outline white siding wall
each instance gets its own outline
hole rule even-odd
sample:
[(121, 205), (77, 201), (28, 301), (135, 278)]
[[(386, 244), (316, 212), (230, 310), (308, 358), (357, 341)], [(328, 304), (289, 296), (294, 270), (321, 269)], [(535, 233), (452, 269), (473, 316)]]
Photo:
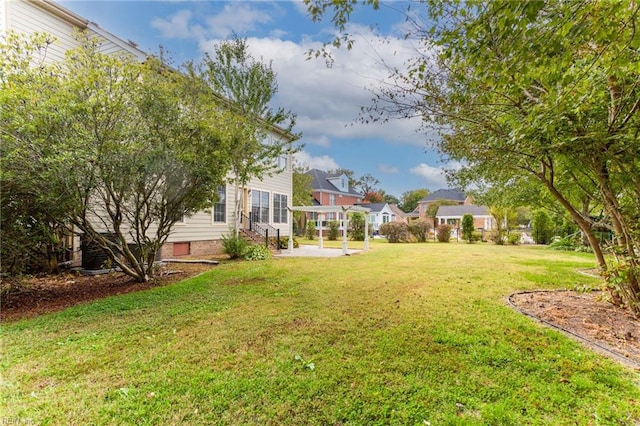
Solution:
[(103, 40), (100, 50), (106, 54), (126, 53), (132, 54), (142, 60), (145, 56), (143, 52), (81, 18), (74, 15), (70, 16), (73, 22), (68, 22), (35, 5), (34, 3), (23, 0), (2, 0), (6, 15), (6, 32), (13, 31), (26, 34), (43, 33), (51, 34), (55, 39), (55, 43), (48, 48), (46, 59), (48, 63), (58, 62), (64, 60), (66, 51), (79, 46), (73, 35), (75, 30), (79, 29), (88, 31), (91, 35), (99, 37)]
[[(78, 43), (73, 37), (74, 29), (79, 27), (103, 39), (100, 51), (110, 54), (121, 54), (127, 52), (142, 60), (146, 56), (143, 52), (97, 26), (70, 12), (62, 10), (67, 19), (57, 16), (28, 0), (0, 0), (0, 24), (5, 21), (5, 30), (31, 34), (37, 32), (45, 32), (54, 36), (57, 41), (50, 47), (46, 58), (49, 63), (62, 61), (67, 50), (77, 47)], [(167, 242), (180, 242), (217, 240), (227, 233), (234, 222), (234, 211), (236, 196), (233, 185), (227, 185), (227, 201), (226, 223), (213, 223), (213, 206), (186, 219), (184, 223), (177, 223)], [(286, 170), (271, 177), (265, 176), (263, 180), (253, 179), (247, 188), (270, 192), (270, 224), (280, 229), (281, 235), (288, 235), (291, 216), (288, 212), (286, 224), (273, 224), (273, 193), (287, 194), (288, 208), (292, 205), (292, 179), (291, 156), (288, 156)]]

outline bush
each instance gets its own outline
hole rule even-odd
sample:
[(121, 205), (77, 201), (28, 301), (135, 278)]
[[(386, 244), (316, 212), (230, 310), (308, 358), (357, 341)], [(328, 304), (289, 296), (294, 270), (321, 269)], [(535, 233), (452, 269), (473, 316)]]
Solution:
[[(275, 245), (276, 245), (276, 241), (277, 242), (278, 249), (286, 249), (288, 248), (289, 238), (288, 236), (282, 236), (284, 237), (280, 237), (279, 241), (277, 241), (276, 237), (270, 237), (270, 244)], [(299, 243), (294, 237), (293, 239), (293, 247), (295, 248), (299, 248)]]
[(393, 222), (389, 222), (381, 225), (379, 230), (380, 234), (384, 235), (387, 239), (389, 243), (393, 243), (406, 242), (409, 240), (409, 232), (407, 223)]
[(223, 251), (233, 259), (243, 257), (247, 249), (248, 245), (247, 241), (239, 235), (235, 237), (233, 233), (230, 234), (222, 236), (223, 247)]
[(419, 219), (412, 222), (408, 226), (409, 231), (415, 238), (419, 242), (426, 242), (429, 232), (431, 229), (431, 221), (426, 219)]
[(553, 225), (549, 216), (546, 212), (542, 210), (537, 210), (534, 214), (532, 222), (532, 236), (534, 240), (537, 244), (549, 244), (551, 241), (553, 233)]
[(439, 242), (443, 242), (448, 243), (450, 240), (452, 227), (450, 225), (446, 224), (442, 224), (437, 227), (437, 238)]
[(463, 239), (470, 243), (474, 242), (473, 234), (475, 230), (474, 223), (474, 217), (470, 214), (464, 214), (462, 218), (462, 235)]
[(563, 238), (559, 237), (555, 237), (551, 242), (548, 247), (553, 250), (568, 251), (575, 251), (577, 247), (571, 237), (565, 237)]
[(339, 235), (339, 228), (340, 224), (337, 220), (332, 220), (327, 223), (328, 229), (328, 235), (327, 233), (328, 240), (332, 241), (336, 241), (338, 239)]
[(509, 234), (507, 240), (510, 245), (518, 245), (520, 242), (521, 237), (521, 233), (517, 232), (513, 232)]
[(483, 233), (480, 231), (474, 231), (472, 234), (473, 241), (483, 241)]
[(350, 229), (349, 235), (351, 240), (356, 241), (364, 241), (365, 237), (365, 214), (358, 212), (356, 212), (351, 215), (351, 217), (349, 221)]
[(306, 225), (305, 237), (309, 240), (314, 240), (316, 235), (316, 229), (315, 222), (311, 221), (308, 221)]
[(243, 255), (244, 259), (249, 261), (266, 260), (271, 258), (271, 252), (267, 246), (260, 244), (255, 244), (253, 245), (249, 245), (247, 246)]

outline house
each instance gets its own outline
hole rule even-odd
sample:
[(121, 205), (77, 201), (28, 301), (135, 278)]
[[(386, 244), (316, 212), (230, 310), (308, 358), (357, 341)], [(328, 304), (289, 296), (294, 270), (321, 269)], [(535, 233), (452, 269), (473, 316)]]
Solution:
[(419, 217), (426, 217), (429, 207), (435, 203), (439, 202), (448, 204), (467, 205), (472, 203), (472, 198), (467, 196), (461, 191), (454, 189), (439, 189), (429, 194), (418, 202), (417, 211)]
[(379, 229), (382, 224), (397, 221), (397, 217), (396, 214), (392, 208), (388, 203), (368, 203), (362, 205), (370, 209), (368, 216), (369, 226), (375, 236), (378, 233)]
[[(343, 173), (333, 174), (317, 169), (311, 169), (305, 173), (311, 176), (311, 185), (313, 193), (313, 204), (317, 206), (347, 206), (361, 204), (363, 200), (364, 196), (350, 187), (347, 175)], [(318, 213), (310, 212), (307, 220), (316, 221), (316, 229), (322, 228), (326, 230), (327, 222), (336, 220), (340, 222), (340, 229), (342, 232), (343, 226), (343, 220), (342, 213), (330, 212), (322, 215), (323, 223), (318, 223), (320, 218)]]
[[(244, 226), (251, 222), (261, 222), (269, 226), (273, 233), (278, 232), (282, 235), (289, 235), (291, 216), (289, 209), (292, 204), (292, 180), (293, 174), (291, 153), (278, 159), (279, 172), (271, 176), (262, 176), (249, 181), (245, 189), (236, 192), (234, 185), (227, 184), (218, 188), (219, 200), (209, 209), (184, 218), (175, 225), (166, 243), (160, 250), (160, 259), (181, 256), (214, 254), (222, 249), (221, 239), (235, 222), (235, 212), (236, 199), (240, 198)], [(77, 29), (87, 31), (89, 35), (102, 39), (101, 52), (109, 54), (127, 53), (143, 62), (149, 55), (137, 48), (135, 43), (123, 40), (95, 24), (50, 0), (0, 0), (0, 34), (5, 34), (11, 31), (27, 34), (46, 32), (55, 37), (56, 41), (48, 50), (47, 60), (51, 63), (62, 60), (68, 50), (79, 46), (72, 33)], [(291, 142), (293, 137), (281, 128), (273, 127), (268, 138)], [(81, 261), (79, 237), (75, 237), (72, 244), (74, 252), (74, 263), (78, 265)]]
[(481, 231), (489, 231), (495, 228), (495, 219), (490, 213), (489, 207), (469, 204), (465, 205), (458, 205), (440, 206), (436, 215), (436, 222), (438, 225), (445, 224), (452, 226), (452, 232), (455, 232), (462, 227), (462, 217), (466, 214), (472, 214), (474, 221), (474, 229)]

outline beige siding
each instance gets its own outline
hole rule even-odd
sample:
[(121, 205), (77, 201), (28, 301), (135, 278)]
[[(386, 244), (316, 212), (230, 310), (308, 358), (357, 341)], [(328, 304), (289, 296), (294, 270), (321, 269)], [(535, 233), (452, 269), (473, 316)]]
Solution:
[(37, 6), (39, 2), (29, 2), (22, 0), (4, 0), (7, 17), (7, 30), (26, 34), (47, 33), (55, 37), (55, 43), (48, 48), (46, 60), (49, 64), (64, 60), (66, 51), (78, 47), (78, 43), (74, 38), (74, 31), (79, 29), (86, 30), (92, 35), (102, 40), (100, 51), (107, 54), (121, 54), (125, 53), (132, 54), (140, 60), (144, 60), (144, 53), (95, 25), (87, 22), (81, 18), (70, 14), (68, 19), (72, 22), (66, 21), (42, 8)]
[(65, 52), (70, 49), (77, 47), (77, 43), (73, 38), (74, 25), (65, 22), (30, 3), (19, 0), (6, 0), (8, 25), (6, 30), (29, 34), (40, 32), (45, 32), (50, 34), (55, 37), (56, 41), (53, 45), (49, 47), (46, 60), (50, 63), (52, 63), (64, 60)]
[[(33, 0), (0, 0), (0, 25), (5, 21), (4, 30), (30, 34), (44, 31), (55, 37), (56, 41), (49, 49), (46, 60), (50, 63), (62, 61), (66, 51), (79, 46), (72, 34), (76, 28), (86, 30), (102, 39), (101, 51), (108, 54), (122, 54), (126, 52), (133, 55), (141, 60), (145, 58), (145, 53), (96, 25), (49, 1)], [(227, 185), (227, 198), (226, 223), (213, 223), (213, 206), (186, 218), (184, 222), (175, 225), (167, 242), (207, 241), (219, 239), (226, 234), (234, 223), (234, 211), (236, 195), (233, 185)], [(292, 206), (292, 158), (289, 154), (285, 170), (271, 177), (265, 176), (263, 180), (255, 179), (248, 184), (248, 189), (252, 189), (270, 192), (270, 224), (280, 229), (281, 235), (288, 235), (292, 216), (287, 212), (287, 224), (273, 224), (273, 194), (283, 194), (287, 196), (288, 208)], [(281, 137), (274, 133), (271, 138)]]

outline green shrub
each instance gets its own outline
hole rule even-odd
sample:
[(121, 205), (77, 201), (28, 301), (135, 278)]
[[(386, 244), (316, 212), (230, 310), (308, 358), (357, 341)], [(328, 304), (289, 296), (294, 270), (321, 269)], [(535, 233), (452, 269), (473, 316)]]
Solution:
[[(276, 237), (270, 237), (269, 242), (270, 240), (270, 244), (275, 245), (276, 245), (277, 242), (278, 249), (287, 249), (288, 247), (289, 240), (289, 236), (281, 236), (278, 242)], [(293, 239), (293, 247), (295, 248), (299, 248), (299, 243), (294, 237)]]
[(473, 241), (483, 241), (483, 233), (480, 231), (474, 231), (472, 234)]
[(316, 229), (315, 222), (313, 221), (308, 221), (306, 225), (306, 229), (305, 233), (306, 239), (310, 240), (314, 240), (316, 235)]
[(327, 233), (328, 240), (332, 241), (336, 241), (338, 239), (339, 235), (339, 228), (340, 224), (337, 220), (332, 220), (327, 223), (328, 229), (328, 235)]
[(349, 228), (350, 226), (349, 235), (350, 239), (354, 241), (364, 241), (365, 237), (365, 214), (358, 212), (356, 212), (351, 214), (349, 221)]
[(266, 260), (271, 258), (271, 253), (268, 247), (264, 245), (260, 244), (255, 244), (253, 245), (248, 245), (243, 255), (244, 259), (249, 261)]
[(230, 234), (222, 236), (223, 247), (223, 251), (233, 259), (243, 257), (248, 245), (247, 241), (239, 235), (235, 236), (232, 232)]
[(430, 220), (424, 219), (419, 219), (415, 221), (412, 221), (408, 226), (409, 231), (415, 238), (419, 242), (426, 242), (429, 232), (432, 226)]
[(464, 214), (462, 218), (462, 235), (463, 239), (470, 243), (474, 242), (473, 234), (475, 230), (474, 223), (474, 217), (470, 214)]
[(537, 210), (534, 214), (532, 222), (532, 237), (537, 244), (549, 244), (551, 241), (553, 233), (553, 225), (550, 216), (546, 212), (542, 210)]
[(511, 232), (508, 236), (507, 240), (510, 245), (518, 245), (520, 242), (521, 237), (521, 233), (517, 232)]
[(548, 248), (553, 250), (568, 251), (575, 251), (577, 247), (575, 243), (570, 236), (560, 238), (562, 237), (557, 237), (553, 238), (548, 247)]
[(386, 237), (389, 243), (394, 243), (405, 242), (409, 241), (409, 232), (407, 223), (393, 222), (389, 222), (381, 225), (379, 230), (380, 234)]
[(452, 227), (450, 225), (446, 224), (442, 224), (437, 227), (437, 238), (439, 242), (443, 242), (448, 243), (450, 240)]

